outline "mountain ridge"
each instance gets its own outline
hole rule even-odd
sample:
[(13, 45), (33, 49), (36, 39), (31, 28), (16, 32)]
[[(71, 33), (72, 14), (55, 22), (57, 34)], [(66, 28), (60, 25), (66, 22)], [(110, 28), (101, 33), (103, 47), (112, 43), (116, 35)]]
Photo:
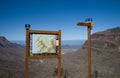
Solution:
[(25, 68), (23, 64), (26, 64), (23, 62), (25, 62), (24, 58), (25, 60), (25, 51), (23, 47), (17, 44), (13, 43), (12, 43), (5, 38), (6, 37), (0, 36), (0, 71), (1, 75), (0, 73), (0, 78), (23, 78), (24, 76), (23, 77), (24, 73), (24, 68)]
[[(91, 35), (91, 53), (92, 69), (92, 74), (95, 71), (99, 72), (99, 76), (96, 78), (100, 78), (100, 74), (102, 77), (103, 78), (114, 78), (112, 77), (117, 75), (118, 77), (115, 77), (118, 78), (120, 77), (120, 74), (119, 77), (118, 75), (120, 72), (119, 67), (120, 69), (120, 63), (117, 61), (120, 61), (120, 35), (120, 27), (116, 27), (116, 28), (109, 29), (104, 31), (98, 32)], [(73, 60), (82, 59), (79, 61), (78, 62), (84, 63), (82, 64), (79, 63), (81, 66), (86, 66), (84, 65), (88, 66), (87, 65), (87, 40), (80, 49), (70, 57), (77, 56), (74, 58), (78, 58)], [(104, 74), (108, 73), (111, 72), (112, 72), (112, 75), (114, 75), (110, 77), (106, 77), (110, 75), (105, 76), (107, 75)], [(83, 67), (84, 69), (81, 68), (81, 70), (85, 70), (85, 68)], [(104, 72), (102, 71), (106, 71), (106, 73)], [(86, 70), (87, 72), (87, 69)]]
[[(95, 33), (91, 35), (91, 49), (92, 73), (92, 78), (95, 78), (97, 71), (97, 78), (120, 78), (120, 74), (119, 76), (120, 70), (119, 71), (120, 65), (120, 31), (120, 27), (116, 27), (116, 28), (109, 29), (104, 31)], [(1, 37), (0, 35), (0, 73), (1, 73), (0, 76), (2, 78), (25, 78), (25, 48), (20, 46), (20, 45), (9, 42), (5, 37)], [(62, 56), (62, 78), (87, 78), (87, 66), (88, 68), (87, 62), (88, 58), (87, 57), (87, 41), (83, 44), (84, 45), (77, 50), (78, 51), (68, 53), (63, 55)], [(37, 59), (39, 60), (30, 60), (29, 64), (30, 70), (29, 69), (30, 78), (40, 78), (38, 77), (44, 78), (48, 78), (46, 77), (53, 78), (57, 78), (57, 75), (55, 75), (56, 73), (57, 59), (42, 59), (43, 63), (39, 62), (42, 60)]]

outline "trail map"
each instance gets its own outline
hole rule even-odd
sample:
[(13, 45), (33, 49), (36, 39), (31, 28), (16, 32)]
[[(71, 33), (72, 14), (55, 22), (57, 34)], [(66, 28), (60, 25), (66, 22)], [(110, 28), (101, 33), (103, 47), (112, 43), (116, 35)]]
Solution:
[(33, 34), (32, 37), (32, 53), (55, 53), (56, 51), (56, 35), (49, 35), (37, 34)]

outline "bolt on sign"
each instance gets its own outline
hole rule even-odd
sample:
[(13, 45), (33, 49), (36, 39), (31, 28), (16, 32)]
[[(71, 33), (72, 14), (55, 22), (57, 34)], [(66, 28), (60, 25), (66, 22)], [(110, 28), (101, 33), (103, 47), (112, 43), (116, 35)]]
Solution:
[(28, 71), (28, 61), (29, 63), (28, 59), (39, 59), (43, 58), (41, 59), (45, 58), (43, 59), (47, 58), (45, 59), (50, 58), (58, 58), (58, 78), (62, 77), (61, 76), (61, 30), (56, 31), (52, 31), (36, 30), (30, 30), (30, 24), (27, 24), (25, 25), (26, 29), (26, 78), (30, 78), (28, 76), (29, 69)]

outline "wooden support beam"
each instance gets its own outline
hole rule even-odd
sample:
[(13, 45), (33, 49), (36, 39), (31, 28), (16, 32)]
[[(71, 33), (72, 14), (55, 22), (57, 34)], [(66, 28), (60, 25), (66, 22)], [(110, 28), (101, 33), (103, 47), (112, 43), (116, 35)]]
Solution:
[(43, 59), (54, 58), (58, 58), (58, 55), (46, 55), (48, 56), (44, 55), (46, 56), (42, 56), (36, 55), (38, 56), (29, 56), (28, 59)]

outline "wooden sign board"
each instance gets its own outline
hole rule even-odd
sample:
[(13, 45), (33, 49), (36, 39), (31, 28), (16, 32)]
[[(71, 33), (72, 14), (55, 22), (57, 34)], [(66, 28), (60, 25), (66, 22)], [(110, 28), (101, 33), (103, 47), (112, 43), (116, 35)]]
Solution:
[(26, 41), (26, 46), (27, 50), (26, 52), (28, 56), (28, 58), (34, 58), (32, 57), (39, 58), (37, 57), (42, 58), (47, 57), (45, 58), (49, 57), (48, 58), (52, 56), (53, 58), (53, 56), (57, 57), (56, 55), (60, 54), (61, 48), (61, 33), (60, 29), (59, 31), (50, 31), (36, 30), (27, 30), (26, 38), (27, 36)]
[(78, 22), (77, 25), (80, 26), (93, 26), (93, 22)]
[(29, 70), (28, 69), (28, 64), (29, 66), (28, 62), (30, 62), (27, 60), (32, 59), (51, 58), (57, 58), (58, 60), (58, 78), (61, 78), (61, 30), (55, 31), (51, 31), (35, 30), (30, 30), (29, 27), (26, 27), (26, 77), (24, 78), (29, 78), (28, 75)]

